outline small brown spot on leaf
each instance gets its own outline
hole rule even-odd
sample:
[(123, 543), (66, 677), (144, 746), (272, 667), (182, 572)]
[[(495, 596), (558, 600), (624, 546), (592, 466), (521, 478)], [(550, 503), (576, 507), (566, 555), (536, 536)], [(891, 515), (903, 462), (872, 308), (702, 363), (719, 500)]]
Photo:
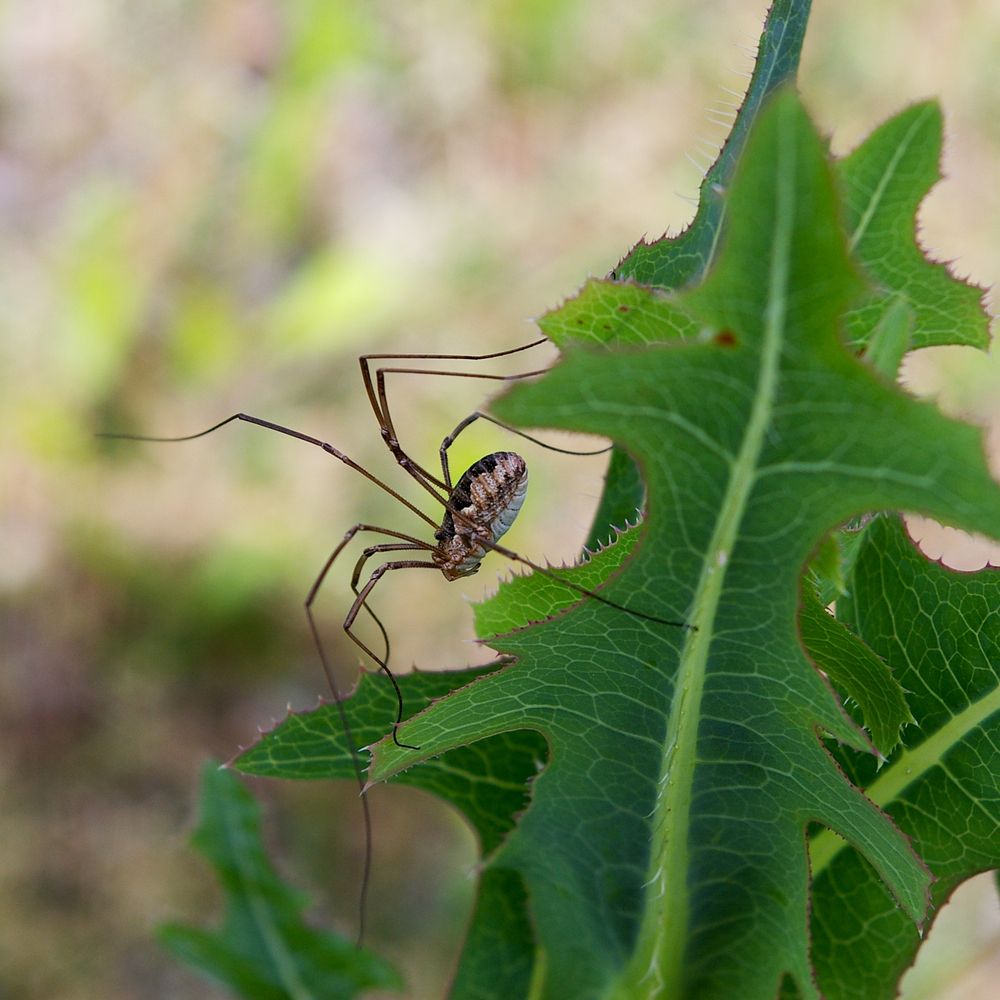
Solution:
[(622, 313), (627, 313), (630, 311), (630, 307), (623, 304), (618, 306), (618, 311)]
[(737, 342), (736, 334), (729, 330), (723, 330), (716, 334), (713, 341), (718, 345), (725, 348), (731, 348), (736, 346)]

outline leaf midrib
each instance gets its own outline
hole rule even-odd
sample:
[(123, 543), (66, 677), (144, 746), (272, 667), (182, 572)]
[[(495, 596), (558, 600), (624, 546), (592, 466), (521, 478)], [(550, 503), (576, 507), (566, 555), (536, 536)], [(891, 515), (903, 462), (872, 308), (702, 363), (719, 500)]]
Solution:
[(696, 764), (697, 734), (710, 645), (727, 566), (756, 476), (773, 410), (787, 313), (787, 293), (795, 215), (795, 186), (781, 179), (794, 176), (796, 154), (794, 129), (780, 122), (772, 249), (768, 277), (768, 294), (757, 382), (750, 418), (726, 490), (692, 604), (691, 630), (682, 649), (663, 749), (657, 799), (652, 818), (652, 842), (643, 916), (633, 957), (608, 996), (623, 998), (681, 996), (683, 977), (683, 956), (688, 936), (688, 843), (692, 790)]

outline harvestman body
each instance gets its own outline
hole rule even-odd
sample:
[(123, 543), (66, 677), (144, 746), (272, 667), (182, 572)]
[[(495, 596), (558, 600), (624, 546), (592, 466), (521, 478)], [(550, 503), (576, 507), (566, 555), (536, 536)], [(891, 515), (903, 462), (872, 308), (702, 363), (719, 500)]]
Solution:
[(439, 544), (432, 553), (432, 559), (447, 580), (452, 581), (476, 573), (490, 546), (495, 545), (511, 526), (519, 511), (526, 495), (528, 475), (526, 463), (519, 455), (509, 452), (498, 452), (483, 457), (465, 472), (451, 493), (448, 506), (455, 508), (459, 520), (447, 508), (441, 526), (434, 535)]
[[(494, 551), (564, 584), (582, 595), (645, 620), (676, 627), (691, 628), (686, 622), (668, 620), (622, 606), (551, 571), (498, 544), (518, 514), (526, 495), (528, 475), (524, 458), (512, 452), (495, 452), (478, 459), (453, 486), (447, 452), (461, 432), (481, 418), (547, 449), (565, 454), (594, 455), (610, 450), (574, 451), (549, 445), (478, 410), (468, 416), (442, 442), (439, 451), (442, 475), (440, 479), (412, 459), (400, 446), (388, 404), (385, 382), (386, 374), (414, 374), (510, 381), (543, 374), (544, 370), (508, 375), (393, 367), (376, 369), (374, 383), (369, 362), (380, 360), (484, 361), (516, 354), (546, 342), (544, 338), (511, 350), (480, 355), (376, 354), (359, 357), (363, 383), (386, 445), (400, 466), (445, 509), (440, 524), (382, 480), (329, 443), (284, 426), (244, 413), (237, 413), (200, 432), (180, 437), (156, 437), (126, 434), (104, 434), (100, 437), (157, 442), (181, 442), (203, 437), (234, 421), (244, 421), (312, 444), (357, 471), (434, 528), (435, 544), (397, 530), (364, 523), (353, 525), (330, 554), (307, 595), (305, 607), (314, 641), (349, 745), (359, 789), (364, 792), (364, 779), (344, 707), (311, 608), (335, 560), (358, 532), (371, 532), (394, 540), (366, 547), (355, 565), (350, 583), (355, 599), (342, 624), (345, 632), (378, 666), (392, 684), (397, 698), (397, 715), (392, 727), (392, 739), (400, 747), (420, 749), (400, 741), (397, 732), (403, 720), (404, 708), (401, 690), (388, 664), (391, 646), (385, 627), (366, 601), (383, 575), (394, 570), (425, 568), (439, 571), (450, 582), (476, 573), (488, 552)], [(363, 607), (378, 626), (384, 643), (385, 653), (380, 657), (352, 629)], [(366, 797), (362, 794), (366, 848), (361, 897), (359, 942), (364, 933), (365, 902), (371, 859), (371, 824)], [(365, 564), (371, 556), (399, 552), (422, 552), (427, 558), (396, 558), (378, 566), (359, 589), (359, 584)]]

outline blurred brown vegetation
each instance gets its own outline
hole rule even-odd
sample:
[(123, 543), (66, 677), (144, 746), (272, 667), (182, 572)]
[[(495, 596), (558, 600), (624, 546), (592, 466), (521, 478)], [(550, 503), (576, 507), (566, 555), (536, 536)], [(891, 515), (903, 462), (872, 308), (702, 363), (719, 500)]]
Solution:
[[(604, 274), (637, 237), (683, 227), (700, 177), (684, 154), (701, 159), (725, 134), (711, 111), (744, 86), (765, 3), (641, 0), (614, 11), (594, 0), (391, 3), (366, 0), (167, 0), (153, 5), (87, 0), (9, 0), (0, 9), (0, 231), (2, 505), (0, 727), (0, 996), (39, 998), (219, 997), (157, 949), (152, 930), (162, 918), (211, 919), (218, 901), (203, 866), (185, 847), (198, 764), (209, 755), (224, 759), (290, 704), (306, 708), (324, 690), (300, 604), (327, 551), (359, 519), (416, 528), (390, 500), (315, 450), (243, 425), (187, 445), (132, 445), (95, 440), (100, 429), (184, 435), (242, 409), (329, 439), (395, 483), (401, 477), (382, 449), (354, 361), (361, 351), (464, 352), (499, 350), (533, 338), (527, 320), (574, 291), (586, 274)], [(879, 121), (911, 100), (940, 94), (947, 118), (946, 181), (921, 212), (923, 245), (984, 284), (1000, 275), (1000, 99), (996, 87), (1000, 11), (993, 2), (818, 2), (806, 44), (801, 89), (836, 150), (845, 152)], [(371, 942), (401, 961), (417, 998), (442, 995), (472, 897), (475, 844), (456, 818), (420, 794), (392, 788), (373, 793), (377, 843)], [(275, 848), (291, 878), (315, 893), (318, 917), (351, 932), (361, 843), (352, 790), (259, 783)], [(500, 566), (454, 588), (401, 579), (382, 585), (377, 604), (395, 639), (396, 666), (452, 667), (490, 655), (472, 644), (466, 600), (492, 585)], [(538, 558), (572, 559), (586, 533), (604, 463), (532, 451), (532, 495), (509, 544)], [(442, 436), (484, 400), (483, 382), (407, 377), (390, 388), (407, 447), (432, 462)], [(1000, 363), (961, 351), (942, 362), (915, 361), (910, 378), (975, 420), (999, 422)], [(349, 590), (338, 577), (323, 600), (329, 648), (349, 685), (359, 658), (337, 629)], [(459, 467), (510, 439), (478, 427), (455, 450)], [(529, 364), (541, 368), (554, 355), (539, 348)]]

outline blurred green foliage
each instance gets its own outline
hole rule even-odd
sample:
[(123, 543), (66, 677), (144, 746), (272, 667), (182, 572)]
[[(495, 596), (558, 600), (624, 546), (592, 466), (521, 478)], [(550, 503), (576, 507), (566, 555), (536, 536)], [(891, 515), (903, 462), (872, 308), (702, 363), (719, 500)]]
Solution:
[[(637, 237), (684, 225), (700, 176), (682, 157), (725, 134), (702, 112), (739, 90), (766, 4), (642, 0), (613, 15), (597, 1), (377, 4), (354, 0), (176, 0), (158, 5), (10, 0), (0, 10), (0, 209), (0, 406), (4, 556), (0, 563), (0, 772), (6, 799), (0, 818), (0, 993), (32, 998), (216, 996), (157, 952), (148, 930), (159, 918), (211, 909), (214, 900), (181, 845), (198, 763), (210, 753), (225, 758), (288, 703), (311, 705), (323, 686), (299, 607), (314, 574), (347, 525), (364, 518), (396, 523), (397, 508), (319, 457), (240, 427), (187, 446), (128, 448), (93, 439), (100, 429), (184, 434), (244, 408), (329, 437), (383, 474), (394, 475), (358, 386), (355, 356), (362, 351), (500, 349), (530, 339), (524, 322), (573, 291), (584, 274), (604, 274)], [(922, 240), (985, 283), (997, 277), (1000, 192), (981, 181), (1000, 150), (994, 67), (1000, 17), (988, 3), (929, 9), (917, 0), (880, 8), (857, 1), (816, 5), (801, 78), (817, 121), (840, 123), (834, 146), (843, 150), (912, 95), (940, 94), (947, 111), (947, 182), (922, 211)], [(374, 937), (390, 926), (419, 958), (413, 996), (440, 996), (467, 911), (473, 845), (454, 820), (409, 797), (404, 822), (393, 823), (396, 799), (379, 801)], [(586, 533), (603, 468), (599, 461), (549, 460), (532, 464), (532, 495), (510, 545), (557, 561), (574, 555)], [(294, 861), (347, 901), (358, 826), (349, 802), (336, 831), (331, 796), (268, 789), (285, 843), (299, 848)], [(462, 588), (427, 601), (398, 581), (379, 598), (404, 664), (476, 660)], [(486, 396), (482, 385), (400, 378), (393, 396), (413, 451), (434, 457), (440, 439)], [(347, 583), (333, 579), (323, 603), (329, 645), (348, 684), (358, 659), (337, 634)], [(508, 441), (482, 427), (456, 451), (456, 466)], [(996, 373), (970, 370), (982, 419), (996, 406)]]

